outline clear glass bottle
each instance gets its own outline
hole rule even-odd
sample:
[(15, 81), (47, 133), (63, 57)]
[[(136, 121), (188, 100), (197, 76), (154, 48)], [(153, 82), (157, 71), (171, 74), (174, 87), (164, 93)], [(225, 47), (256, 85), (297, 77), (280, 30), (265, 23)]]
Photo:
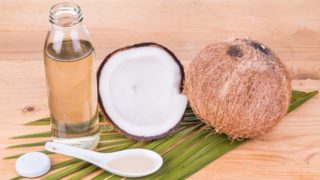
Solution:
[(95, 60), (95, 53), (92, 45), (89, 39), (88, 31), (82, 23), (83, 17), (79, 6), (71, 3), (60, 3), (51, 8), (49, 17), (50, 25), (49, 31), (46, 39), (44, 51), (44, 58), (46, 75), (48, 90), (48, 99), (51, 116), (53, 141), (89, 149), (93, 149), (97, 146), (99, 139), (99, 128), (98, 123), (99, 119), (97, 111), (97, 88)]

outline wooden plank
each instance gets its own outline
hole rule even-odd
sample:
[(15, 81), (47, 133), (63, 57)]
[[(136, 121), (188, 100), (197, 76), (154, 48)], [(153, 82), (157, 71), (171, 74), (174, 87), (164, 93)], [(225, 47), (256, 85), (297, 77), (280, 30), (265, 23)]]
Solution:
[[(302, 1), (298, 0), (288, 1), (283, 0), (211, 1), (198, 1), (186, 0), (168, 1), (162, 0), (154, 1), (114, 0), (106, 1), (99, 0), (95, 1), (74, 1), (81, 5), (85, 17), (84, 21), (91, 33), (99, 63), (109, 53), (115, 49), (130, 44), (146, 41), (154, 41), (162, 44), (173, 50), (186, 68), (196, 53), (208, 43), (220, 41), (233, 37), (251, 37), (267, 43), (279, 56), (289, 68), (294, 78), (293, 87), (297, 89), (306, 90), (320, 89), (320, 1), (314, 0)], [(36, 148), (17, 149), (9, 150), (4, 147), (24, 141), (7, 139), (13, 136), (27, 133), (44, 131), (48, 127), (24, 127), (20, 124), (36, 119), (48, 116), (46, 88), (42, 58), (43, 45), (48, 26), (48, 10), (50, 6), (60, 1), (52, 1), (32, 0), (28, 1), (16, 0), (1, 1), (0, 8), (0, 115), (1, 122), (0, 131), (0, 175), (1, 179), (7, 179), (16, 175), (13, 160), (1, 160), (5, 156), (38, 149)], [(227, 154), (194, 175), (190, 179), (315, 179), (320, 176), (320, 130), (319, 114), (320, 97), (318, 96), (283, 119), (275, 129), (269, 134), (246, 144)], [(55, 156), (54, 161), (60, 161), (62, 156)]]

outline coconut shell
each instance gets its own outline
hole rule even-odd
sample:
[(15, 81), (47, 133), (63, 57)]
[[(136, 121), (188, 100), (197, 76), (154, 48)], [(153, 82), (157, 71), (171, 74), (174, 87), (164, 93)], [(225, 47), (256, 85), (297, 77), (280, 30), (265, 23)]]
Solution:
[(186, 75), (184, 93), (188, 98), (191, 106), (196, 115), (207, 124), (215, 128), (218, 133), (226, 133), (231, 139), (253, 138), (266, 133), (272, 129), (287, 112), (291, 96), (291, 78), (285, 66), (271, 49), (259, 42), (247, 39), (237, 39), (227, 42), (223, 42), (209, 45), (200, 52), (194, 59), (189, 66), (189, 70)]

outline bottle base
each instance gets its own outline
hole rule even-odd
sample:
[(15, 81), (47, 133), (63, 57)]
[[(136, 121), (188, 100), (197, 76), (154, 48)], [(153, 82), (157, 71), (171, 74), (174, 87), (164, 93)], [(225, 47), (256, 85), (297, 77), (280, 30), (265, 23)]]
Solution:
[(55, 142), (64, 144), (68, 145), (85, 149), (89, 149), (92, 150), (96, 148), (99, 142), (100, 138), (100, 134), (99, 132), (93, 135), (84, 137), (76, 138), (65, 138), (53, 137), (53, 141)]

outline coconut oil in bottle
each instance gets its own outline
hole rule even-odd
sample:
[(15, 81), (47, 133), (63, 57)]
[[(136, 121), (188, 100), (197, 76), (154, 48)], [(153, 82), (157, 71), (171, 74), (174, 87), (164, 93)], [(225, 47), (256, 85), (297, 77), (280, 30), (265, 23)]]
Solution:
[(99, 128), (98, 123), (99, 119), (97, 109), (97, 89), (96, 78), (95, 55), (87, 30), (82, 24), (82, 14), (79, 6), (69, 3), (62, 3), (51, 7), (49, 19), (51, 24), (47, 37), (45, 45), (44, 56), (45, 67), (48, 90), (48, 101), (51, 115), (51, 119), (53, 140), (57, 142), (89, 149), (93, 149), (97, 146), (99, 139)]

